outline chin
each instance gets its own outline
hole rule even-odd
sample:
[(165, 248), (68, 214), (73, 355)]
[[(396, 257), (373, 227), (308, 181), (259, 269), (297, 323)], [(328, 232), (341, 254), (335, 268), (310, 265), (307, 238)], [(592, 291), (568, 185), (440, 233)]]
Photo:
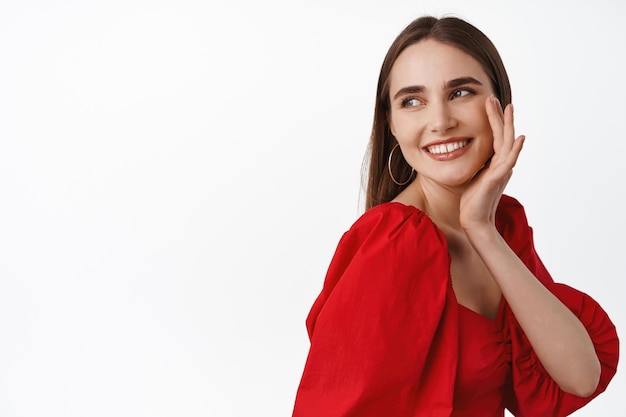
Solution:
[(453, 175), (445, 177), (433, 178), (436, 182), (444, 186), (451, 187), (462, 187), (466, 186), (470, 183), (473, 178), (475, 174), (471, 173), (468, 173), (463, 175)]

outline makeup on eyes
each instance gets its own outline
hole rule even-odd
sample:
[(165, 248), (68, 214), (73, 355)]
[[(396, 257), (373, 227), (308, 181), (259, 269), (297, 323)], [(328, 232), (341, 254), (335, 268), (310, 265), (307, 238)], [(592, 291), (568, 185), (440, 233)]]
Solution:
[[(466, 97), (468, 95), (474, 95), (478, 94), (476, 90), (472, 88), (465, 86), (461, 86), (463, 87), (455, 88), (449, 96), (450, 100), (454, 99)], [(411, 105), (409, 103), (414, 100), (419, 102), (421, 104), (424, 104), (423, 100), (416, 96), (398, 97), (397, 93), (395, 97), (400, 98), (400, 108), (411, 108), (416, 107), (420, 104)], [(422, 93), (426, 90), (421, 86), (415, 86), (414, 91), (418, 91), (418, 92)], [(466, 92), (469, 94), (464, 94), (456, 97), (456, 94), (461, 92)], [(403, 90), (409, 91), (410, 87)]]

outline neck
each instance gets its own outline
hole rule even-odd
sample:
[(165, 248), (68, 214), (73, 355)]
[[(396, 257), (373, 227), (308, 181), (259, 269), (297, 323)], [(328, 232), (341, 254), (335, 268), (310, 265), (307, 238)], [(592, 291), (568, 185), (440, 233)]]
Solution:
[(412, 205), (423, 211), (442, 229), (447, 229), (462, 230), (459, 220), (461, 195), (465, 188), (464, 186), (454, 187), (448, 187), (419, 176), (394, 200), (408, 205)]

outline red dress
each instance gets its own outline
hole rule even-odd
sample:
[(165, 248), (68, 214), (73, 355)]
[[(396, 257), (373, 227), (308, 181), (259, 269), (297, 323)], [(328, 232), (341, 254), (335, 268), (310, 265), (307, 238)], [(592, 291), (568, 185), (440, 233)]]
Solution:
[(518, 417), (557, 417), (569, 415), (605, 390), (616, 371), (618, 359), (618, 339), (614, 325), (601, 307), (589, 296), (565, 285), (554, 283), (535, 251), (532, 236), (522, 206), (511, 197), (503, 196), (496, 217), (496, 226), (509, 245), (539, 280), (580, 318), (592, 338), (602, 368), (599, 386), (591, 397), (583, 398), (563, 392), (543, 368), (506, 302), (502, 300), (496, 319), (491, 320), (458, 304), (453, 291), (449, 268), (450, 260), (444, 235), (421, 210), (398, 203), (386, 203), (368, 210), (341, 239), (327, 273), (322, 290), (306, 319), (311, 345), (294, 405), (293, 417), (439, 417), (462, 416), (503, 417), (505, 407)]

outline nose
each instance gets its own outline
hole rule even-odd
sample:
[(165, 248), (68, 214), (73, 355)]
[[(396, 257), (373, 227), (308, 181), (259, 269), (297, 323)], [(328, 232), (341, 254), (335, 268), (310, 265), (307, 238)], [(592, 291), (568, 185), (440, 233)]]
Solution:
[(443, 133), (456, 126), (457, 125), (457, 121), (451, 110), (448, 102), (444, 102), (440, 103), (430, 103), (430, 113), (429, 128), (432, 133)]

